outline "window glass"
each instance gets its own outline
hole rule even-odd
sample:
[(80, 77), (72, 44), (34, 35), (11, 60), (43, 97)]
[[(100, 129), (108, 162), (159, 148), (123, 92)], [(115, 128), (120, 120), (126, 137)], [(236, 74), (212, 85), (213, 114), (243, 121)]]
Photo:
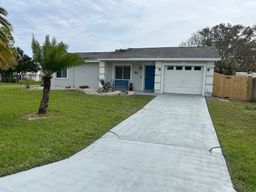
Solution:
[(58, 70), (56, 73), (56, 77), (59, 78), (61, 77), (61, 70)]
[(175, 68), (172, 66), (167, 66), (167, 70), (173, 70)]
[(200, 71), (201, 69), (201, 67), (200, 66), (196, 66), (195, 65), (194, 70), (196, 70)]
[(190, 66), (185, 66), (185, 70), (192, 70), (192, 67)]
[(130, 67), (123, 67), (123, 79), (130, 79)]
[(56, 73), (56, 77), (59, 78), (67, 78), (67, 68), (63, 68), (65, 69), (58, 70)]
[(117, 65), (115, 72), (115, 78), (118, 79), (122, 79), (122, 67), (118, 67)]
[(66, 78), (67, 76), (67, 68), (66, 68), (62, 70), (62, 74), (63, 78)]
[(176, 66), (176, 70), (182, 70), (182, 66)]
[(130, 66), (116, 66), (115, 69), (115, 78), (118, 79), (130, 79)]

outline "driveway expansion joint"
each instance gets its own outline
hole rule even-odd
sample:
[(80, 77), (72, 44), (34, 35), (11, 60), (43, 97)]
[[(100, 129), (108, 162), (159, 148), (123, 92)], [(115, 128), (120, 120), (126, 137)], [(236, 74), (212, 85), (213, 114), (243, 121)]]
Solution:
[[(216, 148), (220, 148), (220, 146), (216, 146), (209, 149), (210, 148), (204, 149), (206, 148), (201, 148), (185, 145), (179, 145), (168, 143), (153, 142), (147, 141), (139, 140), (128, 138), (121, 137), (121, 136), (112, 131), (110, 132), (118, 137), (118, 139), (128, 141), (134, 142), (138, 142), (150, 144), (161, 145), (175, 147), (180, 148), (184, 148), (194, 150), (206, 151), (211, 153), (212, 154), (213, 154), (212, 150)], [(110, 139), (109, 137), (101, 137), (103, 138)]]

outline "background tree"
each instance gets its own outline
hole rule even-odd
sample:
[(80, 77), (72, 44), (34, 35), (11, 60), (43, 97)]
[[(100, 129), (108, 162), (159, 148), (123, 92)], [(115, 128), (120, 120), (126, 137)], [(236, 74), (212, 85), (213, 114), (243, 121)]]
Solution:
[(17, 59), (18, 63), (15, 67), (15, 70), (18, 74), (20, 79), (23, 79), (25, 75), (26, 72), (35, 72), (39, 71), (40, 67), (39, 66), (32, 58), (25, 54), (24, 54), (23, 50), (21, 50), (18, 46), (17, 51), (18, 56)]
[(43, 93), (40, 105), (38, 110), (38, 114), (46, 114), (47, 112), (51, 82), (51, 80), (53, 73), (57, 71), (71, 66), (83, 64), (85, 62), (76, 54), (68, 53), (67, 50), (68, 49), (67, 45), (62, 42), (57, 43), (56, 39), (53, 38), (51, 41), (49, 36), (46, 36), (46, 37), (44, 42), (42, 46), (38, 41), (36, 41), (33, 36), (32, 43), (33, 58), (41, 67), (41, 69), (43, 73)]
[(25, 74), (28, 72), (36, 72), (40, 69), (38, 64), (34, 61), (33, 62), (32, 58), (25, 54), (24, 54), (23, 50), (18, 47), (17, 46), (15, 53), (16, 51), (16, 58), (17, 64), (13, 66), (6, 69), (0, 69), (1, 81), (4, 82), (16, 82), (20, 80), (25, 79)]
[(6, 17), (8, 13), (7, 12), (4, 8), (0, 7), (0, 69), (8, 68), (14, 64), (15, 64), (14, 49), (12, 49), (13, 37), (11, 31), (12, 33), (12, 27), (5, 17)]
[(204, 28), (196, 33), (192, 34), (192, 36), (186, 41), (181, 43), (180, 46), (189, 46), (196, 47), (211, 46), (215, 46), (219, 50), (222, 60), (216, 64), (216, 71), (221, 73), (228, 74), (233, 74), (237, 71), (243, 71), (250, 72), (256, 70), (256, 27), (254, 26), (252, 27), (240, 25), (223, 24), (219, 24), (210, 28), (208, 27)]
[(197, 33), (193, 33), (190, 38), (186, 41), (185, 42), (181, 42), (180, 45), (182, 47), (200, 47), (204, 46), (202, 44), (202, 40), (203, 38), (199, 32)]

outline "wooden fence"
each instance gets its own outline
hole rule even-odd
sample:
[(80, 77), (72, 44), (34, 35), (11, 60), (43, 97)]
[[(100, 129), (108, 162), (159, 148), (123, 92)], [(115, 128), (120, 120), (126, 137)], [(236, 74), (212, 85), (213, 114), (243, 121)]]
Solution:
[(254, 85), (254, 81), (252, 77), (244, 76), (232, 76), (224, 75), (217, 73), (214, 74), (213, 91), (213, 96), (234, 99), (244, 101), (249, 101), (253, 100)]

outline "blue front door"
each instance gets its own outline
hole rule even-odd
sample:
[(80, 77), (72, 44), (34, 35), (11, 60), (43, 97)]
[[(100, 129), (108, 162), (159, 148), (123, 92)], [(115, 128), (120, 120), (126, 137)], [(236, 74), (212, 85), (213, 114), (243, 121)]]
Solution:
[(153, 91), (154, 89), (154, 82), (155, 70), (155, 66), (146, 66), (145, 69), (145, 90)]

